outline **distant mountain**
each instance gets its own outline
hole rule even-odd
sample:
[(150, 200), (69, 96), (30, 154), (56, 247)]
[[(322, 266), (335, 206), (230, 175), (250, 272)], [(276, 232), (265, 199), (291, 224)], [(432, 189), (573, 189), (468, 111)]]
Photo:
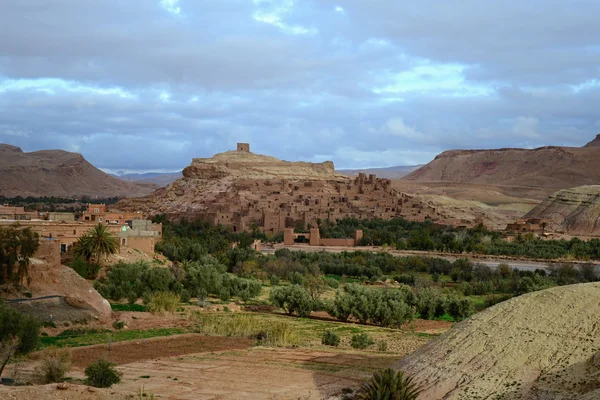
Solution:
[(118, 175), (112, 175), (120, 179), (128, 181), (145, 182), (153, 183), (160, 187), (166, 186), (175, 181), (183, 176), (181, 172), (175, 173), (134, 173)]
[(101, 171), (88, 162), (82, 155), (61, 150), (47, 150), (25, 153), (18, 147), (0, 143), (0, 195), (8, 197), (25, 196), (43, 197), (41, 196), (74, 197), (88, 196), (93, 197), (131, 197), (145, 195), (155, 190), (156, 186), (150, 183), (137, 183), (123, 181)]
[(404, 177), (405, 180), (425, 182), (445, 182), (527, 187), (540, 187), (554, 189), (562, 189), (577, 186), (597, 184), (600, 180), (600, 137), (596, 137), (593, 141), (581, 148), (548, 146), (535, 149), (508, 148), (489, 150), (453, 150), (444, 152), (437, 156), (433, 161)]
[(348, 175), (352, 176), (356, 176), (360, 173), (371, 174), (375, 174), (378, 178), (394, 179), (398, 179), (403, 177), (414, 171), (423, 165), (418, 165), (416, 166), (396, 166), (380, 168), (351, 169), (346, 169), (338, 170), (338, 172)]

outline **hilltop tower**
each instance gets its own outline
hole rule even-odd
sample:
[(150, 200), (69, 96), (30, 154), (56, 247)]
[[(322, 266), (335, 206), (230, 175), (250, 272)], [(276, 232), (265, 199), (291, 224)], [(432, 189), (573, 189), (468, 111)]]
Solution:
[(237, 151), (240, 152), (250, 152), (250, 147), (248, 143), (237, 143)]

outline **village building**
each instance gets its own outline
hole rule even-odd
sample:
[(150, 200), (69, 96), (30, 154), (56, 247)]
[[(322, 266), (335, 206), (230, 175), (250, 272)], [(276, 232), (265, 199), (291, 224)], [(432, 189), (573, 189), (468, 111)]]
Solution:
[(37, 212), (29, 212), (24, 210), (24, 207), (16, 207), (5, 205), (0, 205), (0, 220), (25, 221), (35, 219), (39, 216)]

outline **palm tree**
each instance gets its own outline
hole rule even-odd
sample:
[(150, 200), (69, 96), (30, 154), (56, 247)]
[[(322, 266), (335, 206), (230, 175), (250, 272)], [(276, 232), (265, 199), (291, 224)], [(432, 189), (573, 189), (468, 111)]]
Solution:
[(406, 377), (402, 371), (396, 372), (393, 368), (388, 368), (374, 373), (372, 377), (364, 382), (359, 389), (357, 399), (364, 400), (416, 400), (421, 392), (421, 388), (415, 383), (411, 377)]
[(105, 226), (99, 223), (87, 233), (81, 236), (74, 248), (74, 255), (84, 258), (88, 264), (93, 257), (96, 262), (100, 263), (103, 256), (114, 254), (117, 252), (118, 246), (118, 240), (107, 230)]

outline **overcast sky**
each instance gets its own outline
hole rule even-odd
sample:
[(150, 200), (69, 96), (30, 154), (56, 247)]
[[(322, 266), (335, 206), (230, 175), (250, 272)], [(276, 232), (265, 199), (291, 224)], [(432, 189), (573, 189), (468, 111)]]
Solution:
[(193, 157), (205, 157), (234, 148), (237, 142), (250, 142), (252, 151), (288, 160), (333, 161), (337, 168), (425, 164), (443, 150), (461, 148), (534, 147), (545, 145), (582, 146), (600, 132), (600, 1), (556, 0), (403, 0), (5, 0), (0, 3), (0, 142), (18, 145), (26, 151), (56, 148), (79, 152), (98, 167), (110, 170), (178, 170), (188, 165)]

